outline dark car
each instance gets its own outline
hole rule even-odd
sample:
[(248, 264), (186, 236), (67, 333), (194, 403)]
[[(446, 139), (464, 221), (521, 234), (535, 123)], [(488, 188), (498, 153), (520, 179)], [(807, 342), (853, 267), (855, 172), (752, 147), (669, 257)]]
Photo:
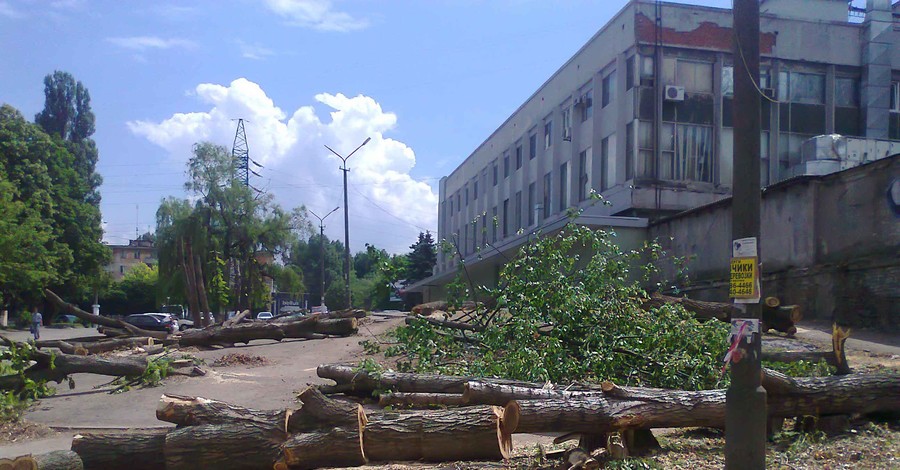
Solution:
[(164, 313), (148, 313), (146, 314), (135, 314), (127, 316), (124, 321), (139, 328), (154, 331), (163, 331), (169, 333), (173, 333), (179, 330), (178, 322), (172, 314)]

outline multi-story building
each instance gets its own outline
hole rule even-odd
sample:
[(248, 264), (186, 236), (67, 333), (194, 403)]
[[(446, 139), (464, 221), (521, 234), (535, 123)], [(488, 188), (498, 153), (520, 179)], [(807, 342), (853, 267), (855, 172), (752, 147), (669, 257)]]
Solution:
[[(510, 252), (535, 231), (547, 232), (562, 225), (570, 208), (584, 209), (580, 223), (616, 227), (624, 244), (643, 239), (649, 221), (729, 197), (732, 184), (732, 128), (734, 63), (731, 9), (641, 0), (630, 1), (451, 173), (440, 180), (438, 237), (456, 242), (458, 254), (440, 253), (434, 276), (417, 286), (427, 292), (446, 283), (461, 257), (470, 272), (488, 284)], [(888, 0), (868, 0), (864, 10), (841, 0), (765, 0), (761, 2), (759, 95), (762, 106), (761, 158), (762, 185), (772, 184), (794, 176), (802, 165), (801, 145), (816, 135), (835, 134), (872, 139), (900, 139), (900, 50), (897, 33), (899, 8)], [(590, 197), (594, 190), (608, 202), (600, 205)]]
[(127, 271), (136, 265), (143, 264), (150, 266), (156, 265), (158, 257), (156, 248), (151, 240), (140, 239), (136, 240), (129, 240), (128, 245), (108, 245), (112, 252), (112, 256), (109, 263), (105, 269), (112, 276), (113, 280), (118, 281), (122, 279)]

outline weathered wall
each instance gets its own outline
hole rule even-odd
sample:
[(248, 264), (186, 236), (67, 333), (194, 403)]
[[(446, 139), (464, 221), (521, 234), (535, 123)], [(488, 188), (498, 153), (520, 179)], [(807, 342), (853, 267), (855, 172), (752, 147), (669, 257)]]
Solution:
[[(887, 192), (891, 182), (900, 177), (900, 155), (827, 176), (796, 178), (771, 187), (764, 193), (761, 211), (761, 248), (763, 271), (763, 295), (777, 295), (786, 303), (803, 305), (807, 318), (834, 320), (853, 326), (865, 326), (900, 331), (900, 218), (894, 215), (888, 203)], [(731, 199), (693, 210), (651, 225), (648, 237), (659, 239), (672, 255), (694, 257), (688, 266), (693, 283), (686, 290), (695, 298), (723, 301), (727, 299), (727, 268), (730, 255), (731, 223)]]

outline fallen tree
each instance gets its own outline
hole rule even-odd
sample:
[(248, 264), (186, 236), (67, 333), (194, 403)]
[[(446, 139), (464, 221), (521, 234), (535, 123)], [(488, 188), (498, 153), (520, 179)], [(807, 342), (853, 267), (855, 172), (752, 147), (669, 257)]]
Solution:
[(133, 336), (158, 338), (163, 339), (169, 336), (164, 332), (144, 330), (122, 321), (89, 313), (79, 308), (73, 304), (66, 302), (49, 289), (45, 289), (44, 291), (47, 298), (62, 311), (88, 322), (126, 331)]
[(318, 387), (325, 393), (355, 393), (370, 394), (377, 390), (417, 393), (441, 393), (462, 394), (467, 383), (471, 380), (480, 380), (500, 384), (506, 384), (540, 388), (541, 385), (520, 381), (501, 379), (479, 379), (475, 377), (470, 377), (390, 372), (384, 372), (374, 375), (352, 366), (337, 364), (322, 364), (317, 369), (317, 375), (321, 378), (331, 379), (338, 384), (334, 386), (322, 386)]
[[(26, 345), (15, 343), (4, 337), (0, 338), (8, 348), (16, 348), (26, 351), (33, 364), (27, 367), (20, 373), (0, 376), (0, 389), (9, 390), (21, 390), (26, 384), (26, 380), (31, 380), (35, 382), (50, 381), (59, 383), (66, 379), (69, 375), (79, 373), (90, 373), (118, 377), (140, 377), (148, 368), (149, 360), (145, 357), (109, 357), (85, 356), (73, 354), (55, 354), (31, 348)], [(187, 372), (173, 371), (173, 373), (184, 375), (200, 375), (204, 374), (191, 364), (184, 364), (191, 366), (191, 370)]]
[(78, 454), (71, 451), (54, 451), (43, 454), (27, 455), (18, 457), (14, 459), (0, 458), (0, 470), (83, 470), (84, 466)]
[(167, 429), (162, 429), (133, 432), (95, 433), (79, 434), (73, 437), (71, 450), (78, 454), (84, 464), (84, 469), (112, 469), (123, 468), (131, 470), (157, 470), (166, 467), (163, 449), (166, 439)]
[(248, 343), (253, 340), (262, 339), (269, 339), (278, 341), (291, 338), (318, 338), (322, 335), (329, 335), (344, 336), (354, 334), (358, 329), (358, 324), (356, 318), (334, 319), (320, 319), (317, 315), (312, 315), (299, 320), (284, 322), (253, 322), (238, 324), (230, 326), (216, 325), (202, 329), (194, 329), (183, 332), (179, 339), (179, 346), (191, 346), (232, 345), (236, 343)]
[(834, 323), (832, 330), (832, 351), (763, 351), (761, 358), (764, 361), (777, 362), (789, 362), (806, 361), (815, 363), (824, 360), (830, 365), (836, 368), (837, 375), (845, 375), (852, 372), (847, 361), (845, 347), (845, 342), (849, 337), (851, 332), (851, 328), (843, 328)]

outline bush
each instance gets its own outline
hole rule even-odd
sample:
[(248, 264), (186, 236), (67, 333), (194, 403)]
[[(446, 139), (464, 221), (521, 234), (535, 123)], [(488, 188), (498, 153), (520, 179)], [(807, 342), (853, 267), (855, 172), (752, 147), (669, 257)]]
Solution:
[(727, 345), (728, 325), (716, 321), (700, 322), (678, 304), (644, 310), (641, 303), (648, 295), (641, 286), (657, 274), (656, 263), (670, 262), (657, 244), (651, 243), (638, 250), (623, 251), (615, 242), (615, 233), (569, 224), (558, 235), (539, 238), (525, 245), (516, 257), (501, 269), (499, 288), (491, 289), (457, 283), (457, 290), (470, 293), (481, 292), (496, 300), (497, 308), (478, 312), (483, 331), (467, 335), (465, 342), (453, 337), (460, 333), (419, 321), (396, 330), (398, 345), (389, 349), (387, 354), (406, 356), (400, 363), (401, 368), (423, 372), (457, 373), (559, 383), (609, 380), (619, 384), (697, 390), (724, 386), (720, 376), (721, 360)]

